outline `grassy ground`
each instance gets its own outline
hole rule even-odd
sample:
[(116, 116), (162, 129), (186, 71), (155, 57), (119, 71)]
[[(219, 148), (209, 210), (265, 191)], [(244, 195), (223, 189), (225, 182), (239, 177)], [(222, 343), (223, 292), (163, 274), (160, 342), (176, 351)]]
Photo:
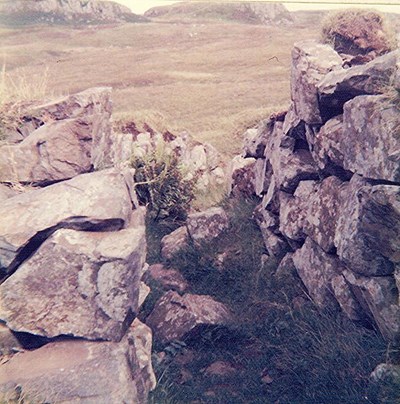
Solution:
[[(310, 300), (295, 273), (289, 271), (276, 273), (277, 264), (272, 258), (261, 264), (260, 257), (264, 250), (261, 235), (251, 216), (255, 201), (229, 201), (226, 205), (231, 221), (231, 227), (221, 238), (209, 245), (191, 246), (166, 265), (180, 270), (190, 285), (190, 293), (210, 295), (232, 308), (235, 313), (236, 322), (234, 326), (227, 327), (208, 328), (177, 343), (164, 346), (155, 341), (154, 363), (158, 379), (158, 386), (150, 397), (149, 404), (229, 403), (236, 404), (266, 404), (270, 403), (289, 404), (322, 404), (399, 403), (400, 395), (391, 389), (383, 401), (381, 394), (369, 381), (369, 375), (378, 363), (384, 362), (388, 354), (385, 342), (375, 329), (367, 329), (348, 320), (339, 312), (320, 312)], [(158, 247), (160, 237), (167, 230), (165, 226), (158, 227), (153, 223), (149, 228), (149, 262), (159, 262)], [(210, 374), (207, 368), (218, 360), (228, 364), (234, 371), (226, 375)], [(145, 318), (162, 292), (155, 284), (151, 284), (152, 291), (141, 315)], [(225, 259), (221, 266), (218, 257), (225, 252)]]
[(316, 37), (317, 27), (305, 28), (268, 27), (230, 23), (171, 23), (132, 24), (83, 28), (59, 27), (28, 27), (16, 30), (0, 29), (0, 60), (6, 64), (7, 73), (13, 81), (23, 78), (33, 81), (36, 75), (41, 76), (46, 72), (48, 79), (47, 91), (49, 95), (74, 93), (92, 86), (113, 86), (114, 109), (116, 118), (128, 116), (140, 121), (146, 120), (176, 131), (188, 130), (197, 140), (210, 142), (221, 151), (231, 155), (240, 151), (242, 134), (245, 128), (254, 124), (272, 112), (287, 105), (289, 101), (289, 85), (290, 53), (293, 43), (298, 40)]

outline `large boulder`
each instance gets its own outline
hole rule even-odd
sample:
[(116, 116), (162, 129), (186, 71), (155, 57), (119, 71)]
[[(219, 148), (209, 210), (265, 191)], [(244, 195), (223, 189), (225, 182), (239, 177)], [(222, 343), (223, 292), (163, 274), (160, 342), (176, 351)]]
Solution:
[(342, 112), (344, 103), (356, 96), (365, 95), (382, 94), (392, 83), (393, 77), (398, 69), (397, 65), (400, 60), (400, 51), (398, 50), (377, 58), (365, 65), (355, 66), (348, 69), (336, 70), (329, 73), (317, 84), (321, 112), (325, 118), (329, 118)]
[(0, 319), (6, 323), (8, 327), (15, 331), (26, 332), (51, 338), (61, 335), (68, 335), (90, 339), (101, 339), (119, 341), (138, 312), (138, 307), (141, 271), (145, 261), (146, 249), (145, 228), (134, 226), (114, 232), (85, 232), (63, 229), (57, 231), (45, 241), (35, 252), (33, 256), (22, 263), (16, 272), (0, 285)]
[(112, 170), (80, 175), (70, 180), (52, 185), (45, 188), (20, 194), (3, 202), (0, 207), (0, 267), (3, 271), (3, 275), (12, 273), (25, 258), (31, 255), (38, 246), (51, 234), (59, 228), (71, 228), (85, 230), (105, 230), (120, 229), (128, 224), (131, 216), (132, 208), (132, 199), (123, 173)]
[(393, 185), (382, 185), (370, 186), (366, 180), (354, 175), (348, 186), (342, 193), (343, 201), (340, 208), (340, 213), (337, 224), (334, 242), (340, 259), (353, 271), (363, 276), (383, 276), (393, 274), (400, 259), (399, 253), (400, 245), (400, 187)]
[(0, 181), (11, 183), (32, 183), (45, 184), (51, 182), (68, 179), (82, 173), (88, 172), (92, 169), (91, 156), (93, 133), (93, 128), (88, 122), (82, 119), (64, 119), (66, 120), (52, 122), (40, 127), (20, 143), (15, 145), (5, 145), (0, 148)]
[(343, 118), (343, 135), (341, 141), (340, 149), (343, 154), (343, 165), (345, 169), (368, 178), (400, 182), (400, 114), (397, 106), (384, 96), (370, 96), (358, 96), (345, 104)]
[(13, 145), (5, 145), (0, 148), (0, 182), (20, 182), (47, 183), (67, 179), (81, 173), (90, 171), (93, 167), (97, 169), (111, 164), (111, 160), (107, 157), (112, 141), (111, 125), (110, 121), (112, 106), (110, 98), (112, 89), (99, 87), (90, 89), (43, 104), (32, 104), (22, 107), (20, 132), (22, 136), (21, 142)]
[(294, 109), (297, 116), (302, 120), (308, 124), (321, 124), (322, 120), (319, 109), (317, 85), (328, 72), (342, 68), (342, 58), (330, 46), (320, 44), (315, 41), (303, 41), (295, 44), (292, 53), (291, 91), (291, 98), (294, 104)]
[(140, 339), (137, 329), (130, 332), (120, 343), (110, 342), (75, 340), (69, 340), (50, 343), (34, 351), (26, 351), (16, 355), (0, 367), (0, 402), (18, 402), (22, 399), (30, 402), (65, 403), (107, 404), (111, 403), (144, 404), (147, 400), (147, 395), (150, 389), (154, 387), (154, 375), (151, 369), (150, 357), (151, 353), (151, 346)]
[(161, 342), (165, 343), (184, 338), (190, 331), (201, 325), (225, 325), (230, 323), (233, 319), (232, 314), (228, 308), (223, 304), (206, 295), (200, 295), (186, 294), (182, 296), (173, 291), (169, 291), (158, 301), (152, 312), (145, 322), (152, 328), (154, 334)]

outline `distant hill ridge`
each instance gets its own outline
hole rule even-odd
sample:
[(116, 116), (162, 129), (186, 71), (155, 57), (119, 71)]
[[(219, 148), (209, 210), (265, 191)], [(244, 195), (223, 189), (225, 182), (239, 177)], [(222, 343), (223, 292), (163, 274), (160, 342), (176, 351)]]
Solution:
[(8, 24), (29, 23), (44, 22), (53, 23), (106, 22), (121, 22), (125, 21), (130, 22), (146, 21), (147, 19), (132, 13), (129, 8), (112, 1), (88, 0), (0, 0), (0, 22)]
[(186, 17), (193, 19), (216, 19), (242, 22), (247, 23), (271, 25), (284, 24), (291, 24), (293, 19), (290, 13), (283, 4), (277, 3), (244, 2), (218, 3), (195, 2), (184, 2), (166, 6), (155, 7), (148, 10), (144, 15), (150, 18), (159, 18), (170, 19)]

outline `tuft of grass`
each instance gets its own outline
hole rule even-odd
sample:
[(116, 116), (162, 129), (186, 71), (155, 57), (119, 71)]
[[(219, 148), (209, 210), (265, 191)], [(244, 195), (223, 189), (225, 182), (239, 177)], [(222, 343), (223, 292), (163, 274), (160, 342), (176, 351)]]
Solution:
[[(373, 23), (380, 27), (382, 44), (382, 49), (378, 49), (382, 54), (388, 52), (397, 48), (397, 43), (396, 32), (386, 17), (381, 13), (375, 10), (353, 8), (355, 9), (346, 9), (329, 13), (323, 18), (321, 25), (321, 41), (332, 45), (335, 49), (340, 51), (343, 46), (345, 49), (350, 45), (353, 51), (363, 53), (369, 51), (365, 49), (357, 49), (357, 36), (361, 30), (368, 38), (366, 22)], [(353, 43), (349, 44), (349, 38), (343, 37), (342, 32), (346, 31), (351, 35), (352, 31), (358, 32), (354, 34)], [(375, 33), (376, 37), (380, 33)], [(368, 50), (376, 50), (372, 48)]]
[(23, 73), (15, 77), (10, 75), (7, 71), (5, 62), (3, 63), (0, 75), (0, 140), (6, 141), (7, 133), (17, 131), (19, 127), (23, 124), (23, 120), (22, 111), (28, 106), (31, 101), (44, 99), (49, 93), (48, 89), (49, 73), (49, 69), (47, 66), (43, 71), (36, 74), (30, 75)]

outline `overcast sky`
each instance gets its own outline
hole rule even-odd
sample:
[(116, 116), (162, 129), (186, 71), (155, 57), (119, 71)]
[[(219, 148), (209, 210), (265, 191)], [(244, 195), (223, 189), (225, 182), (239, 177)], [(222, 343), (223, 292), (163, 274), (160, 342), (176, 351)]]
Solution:
[[(346, 3), (346, 7), (361, 7), (376, 8), (384, 12), (393, 12), (400, 13), (400, 5), (399, 0), (353, 0), (350, 2), (335, 3), (331, 0), (309, 1), (306, 0), (297, 2), (289, 2), (284, 0), (280, 2), (285, 4), (288, 9), (292, 11), (302, 9), (312, 10), (313, 9), (322, 9), (343, 8), (343, 4)], [(151, 7), (173, 4), (177, 1), (159, 0), (114, 0), (131, 8), (134, 13), (142, 14)], [(262, 0), (266, 2), (270, 0)]]

